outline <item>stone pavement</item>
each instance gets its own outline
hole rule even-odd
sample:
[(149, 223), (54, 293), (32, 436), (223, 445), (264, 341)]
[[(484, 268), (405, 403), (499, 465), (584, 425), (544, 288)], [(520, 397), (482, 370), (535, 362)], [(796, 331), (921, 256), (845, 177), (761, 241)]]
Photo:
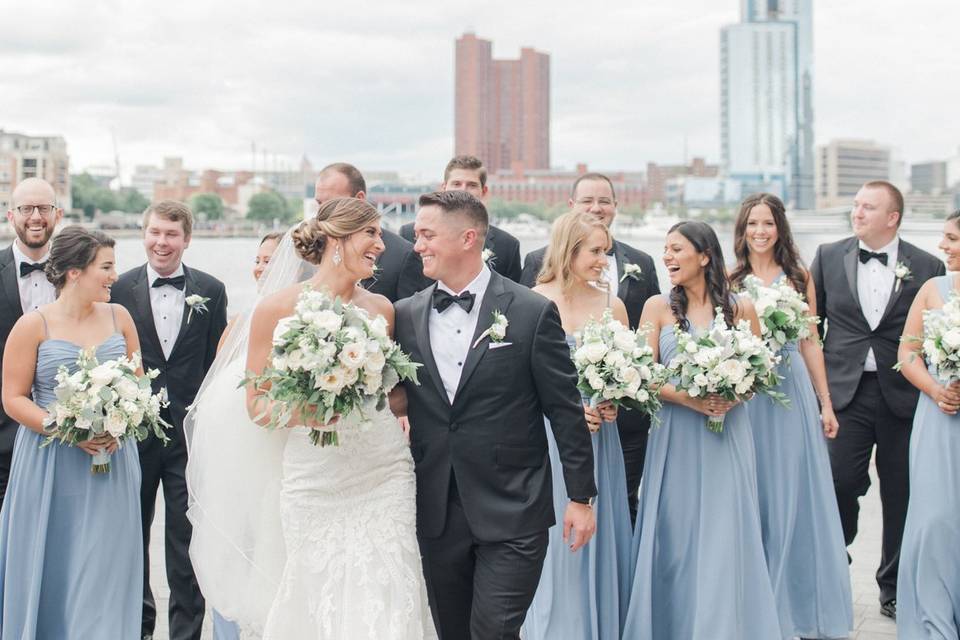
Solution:
[[(850, 549), (853, 560), (851, 572), (854, 606), (854, 629), (850, 640), (896, 640), (896, 628), (893, 622), (879, 613), (879, 590), (874, 576), (879, 563), (881, 542), (881, 516), (878, 485), (875, 469), (871, 467), (872, 486), (866, 497), (861, 502), (860, 527), (857, 539)], [(163, 547), (163, 504), (158, 504), (151, 536), (151, 579), (158, 608), (158, 621), (155, 640), (168, 640), (167, 611), (169, 592), (165, 575)], [(207, 640), (213, 638), (209, 610), (204, 625), (203, 639)]]

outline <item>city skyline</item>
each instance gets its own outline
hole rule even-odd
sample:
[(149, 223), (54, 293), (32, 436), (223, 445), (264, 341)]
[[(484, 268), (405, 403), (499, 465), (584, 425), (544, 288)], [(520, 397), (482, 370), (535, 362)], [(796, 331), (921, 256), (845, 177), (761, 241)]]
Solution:
[[(114, 163), (113, 137), (125, 175), (137, 164), (159, 164), (166, 155), (187, 157), (192, 165), (237, 170), (251, 166), (251, 143), (293, 167), (305, 152), (317, 166), (334, 159), (351, 161), (367, 170), (392, 169), (434, 180), (453, 151), (454, 39), (468, 29), (494, 42), (494, 58), (515, 58), (524, 45), (551, 55), (551, 166), (571, 168), (581, 161), (599, 169), (643, 170), (647, 161), (677, 163), (698, 155), (713, 163), (720, 160), (720, 28), (738, 21), (741, 7), (735, 0), (719, 3), (700, 0), (677, 7), (600, 3), (587, 9), (543, 3), (520, 7), (498, 1), (485, 5), (486, 11), (419, 1), (400, 7), (361, 2), (350, 16), (330, 16), (309, 3), (291, 2), (267, 11), (213, 2), (151, 7), (93, 3), (82, 7), (43, 2), (18, 7), (19, 19), (0, 43), (0, 88), (5, 96), (0, 128), (32, 135), (62, 135), (68, 142), (72, 168)], [(951, 85), (951, 25), (960, 21), (960, 8), (947, 0), (874, 3), (856, 0), (842, 6), (814, 5), (816, 145), (838, 138), (865, 138), (891, 145), (907, 163), (953, 156), (960, 141), (950, 112), (960, 101), (960, 88)]]

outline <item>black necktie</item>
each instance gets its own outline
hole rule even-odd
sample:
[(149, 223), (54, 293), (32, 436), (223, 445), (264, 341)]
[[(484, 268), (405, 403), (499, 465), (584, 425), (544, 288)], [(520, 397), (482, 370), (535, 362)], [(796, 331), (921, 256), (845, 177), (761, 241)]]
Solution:
[(20, 278), (25, 277), (29, 274), (34, 271), (39, 271), (43, 272), (47, 263), (45, 262), (39, 263), (35, 263), (21, 262), (19, 267), (20, 273)]
[(471, 310), (475, 301), (475, 294), (465, 291), (459, 295), (455, 296), (444, 290), (437, 288), (433, 294), (433, 306), (438, 312), (442, 313), (454, 303), (459, 304), (468, 314)]
[(170, 278), (164, 277), (159, 277), (153, 282), (152, 287), (154, 288), (166, 285), (172, 286), (182, 291), (185, 286), (185, 277), (182, 275)]
[(866, 264), (871, 259), (875, 259), (884, 265), (887, 265), (888, 261), (888, 254), (884, 252), (874, 252), (861, 248), (859, 251), (859, 258), (860, 262)]

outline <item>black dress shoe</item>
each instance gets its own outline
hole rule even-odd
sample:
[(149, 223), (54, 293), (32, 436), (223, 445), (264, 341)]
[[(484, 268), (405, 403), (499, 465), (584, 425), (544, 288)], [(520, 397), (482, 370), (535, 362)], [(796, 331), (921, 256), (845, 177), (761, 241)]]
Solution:
[(885, 603), (881, 603), (880, 610), (881, 615), (885, 616), (894, 620), (896, 620), (896, 600), (892, 600)]

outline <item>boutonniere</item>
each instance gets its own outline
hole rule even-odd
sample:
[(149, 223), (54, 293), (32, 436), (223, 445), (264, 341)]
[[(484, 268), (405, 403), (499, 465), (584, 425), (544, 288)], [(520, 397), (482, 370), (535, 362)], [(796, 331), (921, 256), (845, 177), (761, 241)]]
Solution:
[(632, 263), (625, 263), (624, 266), (624, 272), (622, 276), (619, 281), (622, 283), (628, 277), (634, 280), (639, 281), (642, 271), (640, 266), (636, 264)]
[(902, 282), (912, 280), (913, 276), (908, 266), (902, 262), (898, 261), (895, 266), (894, 269), (896, 279), (895, 290), (899, 292)]
[(492, 250), (488, 248), (484, 248), (481, 255), (484, 262), (492, 266), (492, 265), (496, 258), (495, 254)]
[(497, 310), (492, 313), (493, 320), (491, 326), (480, 335), (474, 343), (472, 348), (476, 348), (483, 339), (489, 336), (492, 343), (500, 343), (504, 341), (508, 325), (508, 319)]
[(206, 303), (211, 299), (197, 294), (193, 294), (185, 297), (185, 302), (190, 308), (188, 313), (187, 324), (189, 324), (194, 310), (197, 310), (198, 315), (207, 311)]

